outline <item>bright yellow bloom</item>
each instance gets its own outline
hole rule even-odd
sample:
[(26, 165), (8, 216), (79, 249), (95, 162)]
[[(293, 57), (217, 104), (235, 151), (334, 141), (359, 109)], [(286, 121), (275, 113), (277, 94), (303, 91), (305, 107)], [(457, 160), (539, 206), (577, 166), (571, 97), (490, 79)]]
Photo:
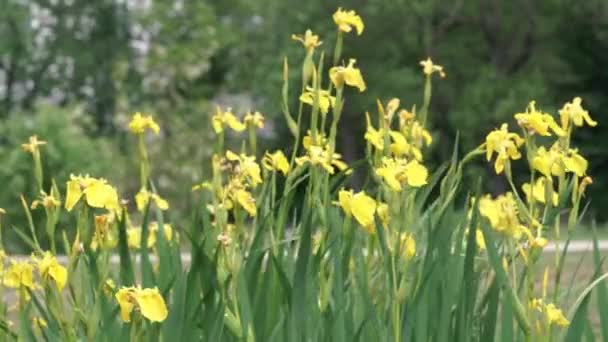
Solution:
[(142, 316), (153, 322), (161, 322), (165, 320), (168, 315), (168, 311), (164, 300), (157, 288), (147, 288), (143, 289), (140, 287), (123, 287), (116, 293), (115, 297), (120, 307), (120, 313), (121, 319), (125, 322), (130, 322), (130, 318), (132, 311), (136, 308), (141, 312)]
[(532, 300), (529, 305), (531, 309), (536, 310), (539, 312), (543, 313), (545, 319), (550, 325), (554, 324), (563, 327), (568, 326), (570, 323), (562, 313), (561, 309), (557, 308), (553, 303), (547, 304), (544, 303), (543, 299), (538, 298)]
[(47, 142), (39, 140), (38, 139), (36, 135), (34, 135), (29, 137), (29, 142), (27, 143), (22, 144), (22, 147), (24, 151), (34, 154), (38, 152), (39, 150), (39, 146), (45, 145), (48, 143)]
[(346, 11), (339, 7), (333, 15), (333, 19), (337, 26), (339, 30), (346, 33), (351, 32), (352, 28), (356, 29), (358, 35), (361, 35), (364, 29), (364, 24), (360, 16), (356, 14), (355, 10)]
[(406, 259), (406, 260), (410, 260), (415, 256), (416, 250), (416, 243), (412, 234), (408, 233), (402, 233), (400, 239), (400, 245)]
[(300, 41), (307, 51), (311, 51), (313, 50), (322, 44), (323, 43), (319, 40), (319, 36), (312, 33), (311, 29), (307, 29), (304, 35), (298, 35), (292, 34), (291, 38), (296, 41)]
[(137, 207), (140, 212), (144, 211), (151, 199), (161, 211), (167, 210), (169, 207), (169, 203), (164, 199), (157, 194), (149, 192), (147, 189), (143, 188), (136, 194), (135, 198)]
[(575, 174), (579, 177), (583, 177), (585, 174), (588, 166), (588, 162), (584, 157), (579, 154), (577, 149), (571, 149), (563, 156), (563, 161), (566, 171), (571, 172)]
[(222, 109), (218, 106), (216, 110), (216, 114), (212, 118), (212, 125), (215, 132), (217, 134), (223, 133), (225, 126), (229, 127), (237, 132), (243, 132), (246, 128), (245, 124), (239, 121), (237, 117), (232, 113), (230, 108), (227, 109), (227, 111), (222, 111)]
[(562, 153), (558, 144), (554, 144), (548, 151), (542, 146), (538, 148), (535, 155), (532, 160), (532, 165), (535, 170), (537, 170), (547, 177), (551, 177), (551, 175), (558, 176), (562, 175), (566, 172), (570, 172), (574, 173), (579, 177), (583, 177), (585, 174), (588, 166), (588, 162), (584, 157), (580, 155), (576, 149), (569, 149), (567, 153)]
[(262, 183), (261, 175), (261, 171), (259, 166), (255, 160), (255, 156), (248, 156), (244, 154), (238, 155), (231, 151), (229, 149), (226, 153), (226, 159), (230, 161), (235, 161), (238, 163), (237, 172), (245, 176), (245, 177), (250, 183), (254, 187)]
[(250, 216), (254, 217), (257, 215), (257, 211), (256, 202), (254, 198), (251, 193), (245, 190), (241, 189), (238, 189), (235, 196), (238, 204), (242, 207), (248, 212)]
[(338, 195), (339, 197), (339, 204), (347, 216), (353, 216), (359, 224), (365, 228), (370, 233), (374, 233), (374, 215), (376, 211), (377, 205), (376, 201), (372, 198), (366, 195), (364, 191), (359, 192), (355, 194), (352, 190), (347, 191), (345, 190), (340, 190)]
[(11, 264), (7, 270), (3, 275), (3, 282), (5, 286), (12, 288), (18, 288), (25, 287), (30, 289), (34, 289), (35, 285), (33, 279), (33, 265), (28, 261), (17, 261), (11, 260)]
[(548, 177), (561, 175), (565, 172), (563, 167), (562, 160), (562, 156), (555, 147), (548, 150), (543, 146), (542, 146), (537, 149), (535, 154), (532, 160), (532, 165), (534, 169), (540, 172), (545, 176)]
[(38, 269), (42, 278), (45, 279), (50, 279), (54, 281), (59, 291), (62, 291), (67, 281), (68, 272), (66, 268), (58, 263), (57, 258), (47, 251), (44, 254), (42, 259), (36, 260), (37, 262)]
[(503, 195), (499, 195), (496, 199), (492, 199), (490, 195), (486, 195), (479, 200), (479, 211), (482, 216), (488, 219), (493, 229), (505, 235), (513, 238), (517, 240), (521, 238), (524, 234), (527, 234), (528, 230), (525, 226), (521, 224), (518, 213), (517, 203), (511, 192), (508, 192)]
[(438, 73), (442, 79), (446, 76), (442, 66), (434, 64), (429, 56), (426, 60), (420, 62), (420, 64), (423, 68), (423, 73), (428, 77), (429, 77), (434, 73)]
[(327, 145), (321, 146), (314, 145), (310, 140), (307, 145), (305, 136), (303, 144), (307, 151), (307, 155), (296, 158), (296, 164), (301, 166), (307, 163), (314, 165), (320, 166), (330, 174), (335, 174), (335, 168), (341, 171), (347, 170), (347, 174), (351, 172), (348, 170), (348, 165), (341, 160), (341, 154), (335, 153), (330, 157), (329, 148)]
[(330, 78), (335, 86), (339, 89), (343, 87), (345, 83), (350, 86), (358, 88), (360, 92), (366, 91), (366, 85), (359, 69), (354, 67), (356, 60), (354, 59), (350, 59), (347, 67), (341, 66), (332, 67), (329, 72)]
[(500, 128), (489, 133), (486, 138), (486, 156), (488, 161), (490, 161), (495, 151), (497, 155), (495, 163), (495, 170), (498, 175), (503, 172), (505, 163), (511, 159), (516, 160), (522, 157), (518, 149), (525, 141), (515, 133), (508, 132), (507, 125), (505, 122)]
[[(327, 114), (330, 108), (335, 106), (336, 98), (330, 94), (327, 90), (319, 90), (318, 96), (318, 105), (320, 110), (322, 114)], [(310, 104), (308, 105), (314, 106), (314, 103), (316, 94), (314, 89), (310, 87), (307, 87), (305, 92), (301, 94), (299, 100), (303, 103)]]
[(375, 148), (380, 151), (384, 149), (384, 137), (385, 135), (384, 130), (380, 129), (375, 129), (372, 125), (368, 123), (366, 132), (364, 135), (364, 139), (371, 144)]
[(129, 128), (133, 134), (143, 134), (146, 129), (152, 130), (155, 134), (159, 134), (160, 130), (159, 125), (155, 122), (151, 116), (143, 116), (140, 112), (136, 112), (133, 117), (129, 124)]
[(119, 211), (120, 207), (117, 190), (108, 184), (106, 180), (93, 178), (88, 176), (77, 176), (71, 175), (70, 179), (67, 183), (67, 191), (65, 204), (65, 208), (70, 212), (80, 199), (80, 198), (84, 196), (88, 205), (95, 208), (103, 208), (112, 211)]
[(249, 112), (244, 116), (243, 121), (247, 127), (254, 127), (263, 128), (264, 126), (264, 116), (259, 112), (257, 111), (253, 113)]
[(268, 170), (277, 170), (281, 172), (286, 176), (289, 171), (290, 167), (289, 162), (281, 150), (277, 150), (275, 153), (266, 152), (264, 157), (262, 161), (263, 166)]
[[(535, 201), (545, 204), (546, 203), (545, 198), (547, 182), (548, 178), (544, 177), (539, 177), (535, 183), (533, 187), (528, 183), (523, 184), (522, 188), (527, 198), (528, 202), (531, 202), (532, 196)], [(554, 191), (552, 185), (549, 185), (550, 187), (552, 202), (554, 206), (557, 206), (559, 198), (557, 192)]]
[(561, 310), (551, 303), (546, 306), (546, 312), (545, 310), (546, 317), (550, 324), (555, 324), (562, 327), (568, 326), (570, 323), (563, 314)]
[(550, 129), (558, 136), (564, 136), (565, 134), (564, 130), (557, 124), (551, 115), (537, 110), (535, 106), (535, 101), (530, 101), (525, 113), (516, 113), (514, 116), (520, 126), (532, 134), (536, 133), (542, 136), (551, 136)]
[(43, 207), (48, 209), (60, 207), (61, 203), (60, 201), (51, 195), (45, 194), (47, 193), (43, 191), (42, 190), (39, 198), (41, 199), (33, 201), (31, 205), (31, 209), (35, 209), (40, 205), (44, 206)]
[(572, 102), (567, 102), (559, 112), (562, 126), (563, 130), (567, 130), (570, 126), (571, 121), (575, 126), (582, 127), (583, 125), (583, 120), (588, 126), (595, 127), (598, 123), (592, 119), (589, 114), (587, 110), (583, 109), (581, 104), (583, 100), (579, 97), (575, 97)]
[(376, 174), (383, 179), (390, 188), (395, 191), (402, 191), (402, 183), (406, 183), (410, 186), (415, 187), (420, 187), (427, 184), (428, 170), (416, 160), (412, 160), (408, 162), (404, 159), (383, 158), (381, 167), (375, 169)]

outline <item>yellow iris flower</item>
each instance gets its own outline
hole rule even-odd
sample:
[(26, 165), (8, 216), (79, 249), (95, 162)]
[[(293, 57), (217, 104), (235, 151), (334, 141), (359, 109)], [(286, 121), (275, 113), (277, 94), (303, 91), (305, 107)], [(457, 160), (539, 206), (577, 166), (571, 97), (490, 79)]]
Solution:
[(497, 174), (501, 174), (504, 169), (505, 163), (511, 159), (516, 160), (521, 158), (521, 155), (518, 149), (525, 141), (515, 133), (508, 132), (507, 125), (505, 122), (500, 128), (489, 133), (486, 138), (486, 157), (489, 162), (495, 152), (497, 154), (494, 166)]
[(229, 150), (226, 153), (226, 160), (237, 162), (238, 164), (237, 172), (241, 173), (248, 180), (252, 187), (256, 187), (258, 185), (262, 183), (261, 172), (260, 168), (256, 161), (255, 162), (255, 157), (242, 154), (239, 155)]
[[(546, 189), (548, 178), (544, 177), (539, 177), (535, 183), (533, 187), (528, 183), (523, 184), (522, 188), (529, 202), (531, 202), (532, 196), (535, 201), (545, 204), (546, 202)], [(557, 193), (553, 189), (551, 184), (551, 199), (554, 206), (557, 206), (559, 198)]]
[(402, 191), (402, 183), (406, 183), (412, 187), (420, 187), (427, 184), (428, 170), (416, 160), (412, 160), (408, 162), (404, 159), (387, 158), (383, 158), (382, 162), (382, 166), (375, 170), (376, 174), (383, 179), (386, 184), (394, 191)]
[(492, 199), (490, 195), (486, 195), (479, 200), (479, 211), (482, 216), (487, 218), (492, 228), (497, 231), (516, 240), (520, 239), (523, 235), (528, 233), (528, 228), (521, 224), (518, 213), (517, 203), (511, 192), (507, 192), (505, 195), (499, 195), (496, 199)]
[(378, 150), (382, 151), (384, 148), (384, 130), (380, 129), (375, 129), (371, 124), (367, 124), (367, 129), (364, 135), (364, 139), (368, 142)]
[(229, 127), (237, 132), (243, 132), (246, 128), (245, 124), (243, 123), (232, 113), (230, 108), (227, 109), (227, 111), (224, 111), (218, 106), (215, 114), (212, 118), (212, 126), (216, 134), (223, 133), (225, 127)]
[(297, 35), (293, 34), (291, 37), (293, 40), (300, 41), (307, 51), (312, 51), (323, 43), (319, 40), (319, 36), (315, 34), (309, 29), (307, 29), (304, 34), (305, 35)]
[[(347, 170), (348, 166), (345, 162), (341, 160), (341, 155), (334, 152), (330, 159), (329, 147), (327, 145), (321, 146), (313, 145), (311, 138), (306, 145), (306, 136), (303, 143), (303, 144), (307, 151), (307, 155), (296, 158), (296, 164), (301, 166), (307, 163), (314, 165), (320, 166), (330, 174), (334, 174), (336, 168), (341, 171)], [(350, 173), (349, 169), (346, 173)]]
[(333, 15), (333, 19), (337, 26), (340, 31), (348, 33), (352, 31), (352, 27), (356, 29), (358, 35), (361, 35), (364, 29), (364, 24), (360, 16), (356, 14), (355, 10), (346, 11), (339, 7)]
[(530, 101), (525, 113), (516, 113), (514, 116), (520, 126), (525, 129), (534, 134), (535, 133), (544, 136), (551, 136), (550, 130), (554, 132), (558, 136), (564, 136), (565, 134), (564, 130), (557, 124), (551, 115), (537, 110), (535, 106), (535, 101)]
[(272, 171), (273, 170), (277, 170), (281, 172), (286, 176), (289, 171), (290, 167), (289, 163), (287, 159), (281, 150), (277, 150), (277, 151), (273, 153), (267, 152), (266, 153), (262, 161), (263, 166), (268, 170)]
[(168, 311), (164, 300), (157, 288), (123, 287), (114, 295), (120, 307), (120, 313), (121, 319), (125, 322), (130, 322), (130, 319), (132, 311), (137, 308), (142, 315), (144, 317), (153, 322), (161, 322), (165, 320), (168, 315)]
[(555, 144), (548, 150), (542, 146), (537, 149), (532, 161), (532, 165), (535, 170), (537, 170), (547, 177), (556, 176), (560, 176), (567, 172), (571, 172), (575, 174), (579, 177), (583, 177), (585, 174), (588, 166), (588, 162), (584, 157), (580, 155), (576, 149), (569, 149), (567, 153), (560, 151), (559, 145)]
[(251, 217), (255, 217), (257, 214), (257, 210), (255, 198), (253, 196), (250, 192), (243, 189), (237, 189), (235, 196), (237, 202)]
[(38, 139), (36, 135), (34, 135), (29, 137), (29, 139), (28, 143), (21, 144), (24, 151), (34, 154), (38, 152), (39, 151), (39, 147), (47, 144), (47, 142), (39, 140)]
[[(319, 90), (318, 106), (322, 114), (327, 114), (330, 108), (332, 108), (335, 106), (336, 98), (330, 94), (327, 90)], [(308, 104), (313, 107), (316, 94), (315, 96), (315, 91), (312, 87), (307, 87), (306, 92), (302, 93), (299, 99), (302, 103)]]
[(49, 279), (53, 280), (56, 284), (59, 291), (62, 291), (67, 281), (68, 272), (66, 268), (58, 263), (57, 259), (48, 251), (44, 253), (43, 258), (37, 261), (37, 266), (41, 276), (44, 279)]
[(159, 134), (160, 130), (159, 125), (155, 122), (151, 116), (145, 116), (138, 112), (136, 112), (133, 117), (129, 124), (129, 128), (132, 133), (137, 134), (143, 134), (147, 128), (148, 129), (152, 130), (155, 134)]
[(3, 282), (5, 286), (12, 288), (18, 288), (25, 287), (31, 289), (35, 289), (35, 284), (33, 278), (33, 272), (34, 268), (32, 264), (28, 261), (19, 261), (11, 260), (11, 264), (3, 275)]
[(118, 194), (115, 188), (108, 184), (106, 180), (93, 178), (88, 176), (77, 176), (71, 175), (70, 179), (67, 183), (67, 191), (65, 204), (65, 208), (70, 212), (80, 199), (80, 198), (84, 196), (88, 205), (94, 208), (103, 208), (112, 211), (119, 211), (120, 209)]
[(263, 128), (264, 126), (264, 117), (261, 113), (257, 111), (253, 113), (249, 112), (244, 116), (243, 121), (247, 127), (254, 127)]
[(592, 127), (597, 126), (597, 122), (592, 119), (589, 114), (587, 110), (583, 109), (581, 104), (583, 100), (579, 97), (575, 97), (572, 101), (565, 104), (561, 110), (559, 111), (562, 127), (565, 131), (569, 128), (571, 123), (578, 127), (582, 127), (584, 123)]
[(347, 67), (341, 66), (332, 67), (329, 72), (330, 78), (336, 88), (341, 89), (345, 84), (353, 87), (357, 87), (361, 93), (366, 90), (366, 85), (364, 81), (361, 73), (359, 69), (354, 67), (356, 60), (354, 59), (350, 59)]
[(434, 73), (438, 73), (442, 79), (446, 76), (446, 75), (442, 66), (433, 63), (430, 57), (429, 57), (425, 60), (420, 62), (420, 64), (423, 68), (423, 73), (428, 77), (429, 77)]
[(359, 224), (365, 228), (370, 233), (374, 233), (374, 215), (376, 211), (377, 205), (375, 200), (367, 195), (362, 191), (355, 194), (352, 190), (340, 190), (338, 196), (338, 202), (347, 216), (353, 216)]
[(136, 194), (135, 198), (137, 207), (140, 212), (144, 211), (151, 199), (159, 209), (164, 211), (169, 208), (169, 203), (164, 199), (157, 194), (149, 192), (147, 189), (143, 188)]

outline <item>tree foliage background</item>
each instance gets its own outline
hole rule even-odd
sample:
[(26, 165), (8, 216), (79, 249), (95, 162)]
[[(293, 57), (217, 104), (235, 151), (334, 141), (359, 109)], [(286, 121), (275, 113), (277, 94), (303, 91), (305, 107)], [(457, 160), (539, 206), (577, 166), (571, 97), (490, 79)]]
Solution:
[[(128, 116), (135, 111), (149, 112), (161, 121), (163, 133), (152, 142), (153, 155), (161, 155), (157, 183), (176, 208), (188, 209), (191, 200), (182, 196), (207, 170), (203, 162), (209, 154), (209, 123), (215, 104), (230, 105), (240, 114), (250, 109), (260, 110), (267, 116), (266, 145), (279, 145), (288, 133), (281, 120), (279, 103), (283, 55), (293, 64), (301, 63), (301, 47), (290, 39), (291, 33), (301, 33), (309, 28), (319, 35), (331, 47), (335, 28), (330, 16), (338, 6), (355, 9), (367, 24), (362, 37), (350, 37), (344, 55), (356, 57), (368, 84), (368, 91), (346, 103), (340, 149), (349, 161), (357, 160), (363, 149), (364, 112), (374, 110), (375, 100), (396, 97), (407, 107), (421, 96), (422, 80), (418, 62), (428, 56), (445, 68), (449, 77), (436, 84), (430, 118), (434, 137), (433, 153), (435, 165), (451, 153), (457, 138), (463, 151), (477, 146), (488, 131), (523, 110), (532, 98), (543, 110), (553, 112), (575, 96), (582, 96), (583, 103), (600, 125), (580, 139), (595, 182), (589, 195), (598, 210), (608, 198), (608, 179), (601, 174), (608, 163), (608, 121), (604, 110), (608, 107), (608, 2), (600, 0), (572, 1), (482, 0), (477, 1), (401, 0), (309, 1), (279, 0), (161, 0), (0, 0), (0, 205), (14, 212), (13, 224), (22, 224), (18, 199), (8, 195), (20, 192), (33, 198), (30, 187), (10, 172), (29, 173), (27, 157), (17, 155), (21, 140), (33, 133), (53, 143), (46, 161), (55, 177), (86, 171), (112, 179), (127, 194), (136, 191), (137, 184), (130, 184), (123, 175), (136, 164), (123, 156), (133, 147), (126, 143), (124, 127)], [(487, 189), (499, 192), (505, 187), (486, 165), (481, 164), (470, 170), (469, 177), (485, 176)], [(606, 218), (602, 211), (591, 212), (591, 217)], [(360, 171), (355, 181), (366, 176)], [(237, 136), (232, 142), (239, 147)]]

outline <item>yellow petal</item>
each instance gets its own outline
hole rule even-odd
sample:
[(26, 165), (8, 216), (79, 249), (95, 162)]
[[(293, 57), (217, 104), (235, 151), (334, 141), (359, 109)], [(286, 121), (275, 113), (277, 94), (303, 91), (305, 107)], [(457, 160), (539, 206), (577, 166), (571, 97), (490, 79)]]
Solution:
[(119, 305), (120, 309), (120, 315), (123, 322), (130, 322), (130, 315), (135, 305), (131, 301), (131, 299), (133, 288), (122, 288), (114, 295)]
[(145, 289), (137, 291), (135, 298), (137, 302), (141, 312), (143, 316), (153, 322), (161, 322), (165, 320), (168, 315), (168, 311), (165, 302), (163, 298), (159, 292), (157, 287), (153, 289)]
[(81, 188), (79, 182), (76, 180), (71, 180), (67, 182), (67, 189), (65, 205), (66, 210), (71, 211), (75, 205), (76, 205), (80, 198), (81, 198), (82, 194)]
[(427, 184), (428, 172), (426, 168), (415, 160), (413, 160), (406, 165), (405, 170), (406, 177), (408, 185), (415, 187), (419, 187)]

